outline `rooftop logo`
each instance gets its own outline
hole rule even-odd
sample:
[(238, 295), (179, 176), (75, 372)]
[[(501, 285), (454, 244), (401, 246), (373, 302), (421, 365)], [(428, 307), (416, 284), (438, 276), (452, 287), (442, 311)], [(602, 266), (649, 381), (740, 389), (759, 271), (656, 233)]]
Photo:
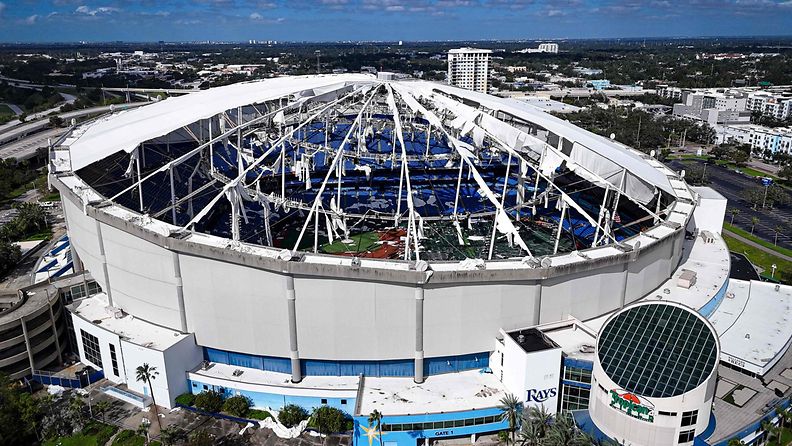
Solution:
[(651, 423), (654, 421), (654, 405), (650, 402), (644, 399), (643, 400), (634, 394), (629, 392), (618, 390), (610, 390), (611, 399), (610, 406), (619, 410), (634, 418)]

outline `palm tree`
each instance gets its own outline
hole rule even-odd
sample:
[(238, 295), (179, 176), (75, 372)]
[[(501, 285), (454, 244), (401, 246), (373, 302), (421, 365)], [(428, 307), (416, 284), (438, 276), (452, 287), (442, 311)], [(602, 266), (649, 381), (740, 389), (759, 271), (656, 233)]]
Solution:
[(110, 409), (111, 405), (110, 401), (106, 400), (104, 400), (97, 402), (97, 404), (93, 407), (97, 414), (99, 414), (102, 418), (102, 422), (106, 422), (105, 416), (107, 411)]
[(136, 430), (137, 435), (143, 436), (145, 440), (145, 444), (149, 444), (149, 431), (150, 423), (146, 423), (146, 422), (145, 418), (139, 425)]
[(161, 430), (161, 425), (158, 414), (155, 398), (151, 381), (158, 375), (157, 367), (149, 366), (147, 362), (142, 365), (137, 367), (136, 372), (136, 380), (144, 383), (148, 385), (149, 390), (152, 400), (152, 404), (154, 411), (154, 416), (156, 419), (159, 429)]
[(571, 414), (566, 413), (555, 418), (554, 422), (548, 433), (547, 439), (550, 446), (582, 446), (590, 444), (590, 439), (580, 431), (572, 418)]
[(780, 225), (776, 225), (774, 229), (774, 245), (777, 245), (777, 241), (779, 234), (780, 233), (784, 231), (784, 227)]
[(521, 446), (537, 446), (541, 444), (542, 439), (539, 435), (539, 429), (537, 425), (524, 418), (521, 424), (520, 432), (519, 434)]
[(513, 394), (507, 393), (500, 401), (498, 408), (502, 411), (501, 416), (501, 421), (508, 421), (509, 429), (511, 433), (512, 443), (514, 444), (516, 440), (516, 429), (521, 410), (521, 403), (517, 397)]
[(554, 418), (553, 414), (549, 413), (543, 405), (540, 407), (530, 407), (528, 411), (528, 421), (536, 425), (541, 439), (547, 436), (549, 428), (553, 425)]
[(753, 235), (755, 227), (759, 222), (760, 220), (758, 217), (754, 216), (752, 217), (751, 218), (751, 235)]
[(728, 441), (727, 446), (743, 446), (746, 444), (737, 438), (733, 438)]
[(761, 428), (766, 434), (766, 439), (769, 444), (773, 439), (777, 438), (780, 432), (780, 429), (769, 421), (764, 419), (761, 423)]
[(730, 225), (733, 225), (734, 217), (740, 214), (740, 210), (735, 208), (733, 208), (729, 210), (729, 212), (731, 216)]
[(371, 412), (368, 419), (369, 427), (373, 424), (376, 428), (379, 439), (380, 445), (381, 446), (383, 445), (382, 440), (382, 413), (375, 409), (373, 412)]

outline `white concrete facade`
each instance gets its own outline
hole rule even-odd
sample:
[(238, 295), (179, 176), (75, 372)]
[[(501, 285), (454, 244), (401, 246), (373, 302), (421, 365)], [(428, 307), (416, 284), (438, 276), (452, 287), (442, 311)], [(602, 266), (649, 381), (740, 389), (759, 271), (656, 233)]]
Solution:
[(486, 93), (488, 90), (489, 67), (492, 51), (486, 49), (464, 48), (448, 50), (448, 80), (449, 84), (462, 88), (479, 92)]

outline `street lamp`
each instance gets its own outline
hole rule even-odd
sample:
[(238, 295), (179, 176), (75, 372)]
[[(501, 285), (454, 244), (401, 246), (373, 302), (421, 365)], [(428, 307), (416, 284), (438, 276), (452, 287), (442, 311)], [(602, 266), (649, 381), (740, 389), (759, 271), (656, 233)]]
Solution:
[(775, 263), (771, 265), (772, 270), (771, 274), (771, 278), (774, 278), (774, 274), (777, 268), (777, 266)]

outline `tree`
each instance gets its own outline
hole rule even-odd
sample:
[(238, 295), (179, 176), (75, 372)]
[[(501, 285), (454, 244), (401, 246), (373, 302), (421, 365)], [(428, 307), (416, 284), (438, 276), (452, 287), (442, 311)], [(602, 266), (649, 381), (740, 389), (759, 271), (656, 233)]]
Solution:
[(215, 440), (211, 434), (205, 430), (199, 430), (192, 433), (189, 437), (187, 443), (188, 446), (215, 446)]
[(59, 116), (55, 115), (50, 117), (49, 122), (50, 126), (53, 128), (60, 128), (64, 126), (64, 119)]
[(540, 438), (545, 438), (554, 420), (553, 414), (549, 413), (543, 405), (540, 407), (530, 407), (525, 418), (531, 423), (536, 424)]
[(792, 181), (792, 164), (785, 164), (778, 172), (778, 176), (782, 177), (788, 181)]
[(740, 214), (740, 210), (735, 208), (733, 208), (729, 210), (729, 212), (731, 216), (730, 224), (733, 225), (734, 220), (735, 216)]
[(149, 435), (150, 422), (148, 422), (144, 418), (136, 429), (136, 434), (145, 438), (145, 444), (148, 444), (150, 440)]
[(590, 444), (588, 437), (579, 430), (570, 414), (564, 414), (558, 416), (548, 432), (547, 439), (548, 446), (585, 446)]
[(282, 408), (278, 414), (278, 421), (288, 428), (290, 428), (297, 425), (304, 420), (308, 419), (308, 412), (303, 408), (294, 404), (287, 404)]
[(110, 409), (111, 405), (110, 401), (106, 400), (100, 400), (102, 401), (97, 402), (95, 406), (94, 407), (94, 411), (101, 416), (103, 422), (107, 422), (106, 421), (105, 417), (108, 410)]
[(760, 220), (758, 217), (754, 216), (752, 217), (751, 218), (751, 235), (753, 235), (755, 227), (760, 221)]
[(520, 437), (521, 445), (526, 446), (539, 446), (542, 442), (543, 439), (540, 437), (540, 433), (538, 425), (529, 421), (524, 419), (521, 425), (519, 437)]
[(780, 225), (778, 225), (774, 227), (774, 245), (777, 245), (777, 241), (779, 234), (780, 233), (784, 232), (784, 227)]
[(165, 446), (169, 446), (173, 445), (178, 442), (186, 439), (186, 435), (185, 431), (177, 427), (173, 426), (169, 426), (162, 429), (160, 435), (160, 439)]
[(737, 438), (733, 438), (728, 441), (727, 446), (743, 446), (746, 444)]
[(380, 446), (382, 446), (382, 415), (379, 411), (375, 409), (374, 411), (369, 414), (368, 421), (370, 427), (374, 425), (377, 432), (379, 438)]
[(223, 395), (213, 390), (204, 391), (196, 395), (194, 403), (195, 406), (202, 410), (213, 413), (219, 412), (223, 407)]
[(251, 399), (243, 395), (236, 395), (225, 400), (222, 407), (223, 411), (237, 417), (245, 417), (248, 413), (252, 404)]
[(152, 384), (152, 380), (159, 374), (156, 367), (150, 366), (147, 362), (142, 365), (137, 367), (136, 372), (136, 380), (143, 383), (148, 386), (152, 401), (152, 405), (154, 412), (154, 416), (156, 419), (158, 427), (161, 429), (161, 424), (159, 418)]
[(329, 406), (323, 405), (314, 409), (311, 418), (313, 425), (317, 427), (320, 433), (332, 434), (333, 433), (339, 433), (345, 431), (349, 417), (342, 410)]
[(516, 440), (516, 430), (519, 417), (522, 409), (522, 405), (518, 398), (514, 394), (508, 393), (500, 400), (500, 404), (497, 408), (501, 410), (501, 421), (506, 421), (508, 424), (512, 443), (514, 444)]
[(778, 438), (780, 433), (780, 429), (768, 420), (763, 420), (761, 423), (761, 428), (766, 434), (766, 439), (768, 443), (772, 442), (773, 440)]

